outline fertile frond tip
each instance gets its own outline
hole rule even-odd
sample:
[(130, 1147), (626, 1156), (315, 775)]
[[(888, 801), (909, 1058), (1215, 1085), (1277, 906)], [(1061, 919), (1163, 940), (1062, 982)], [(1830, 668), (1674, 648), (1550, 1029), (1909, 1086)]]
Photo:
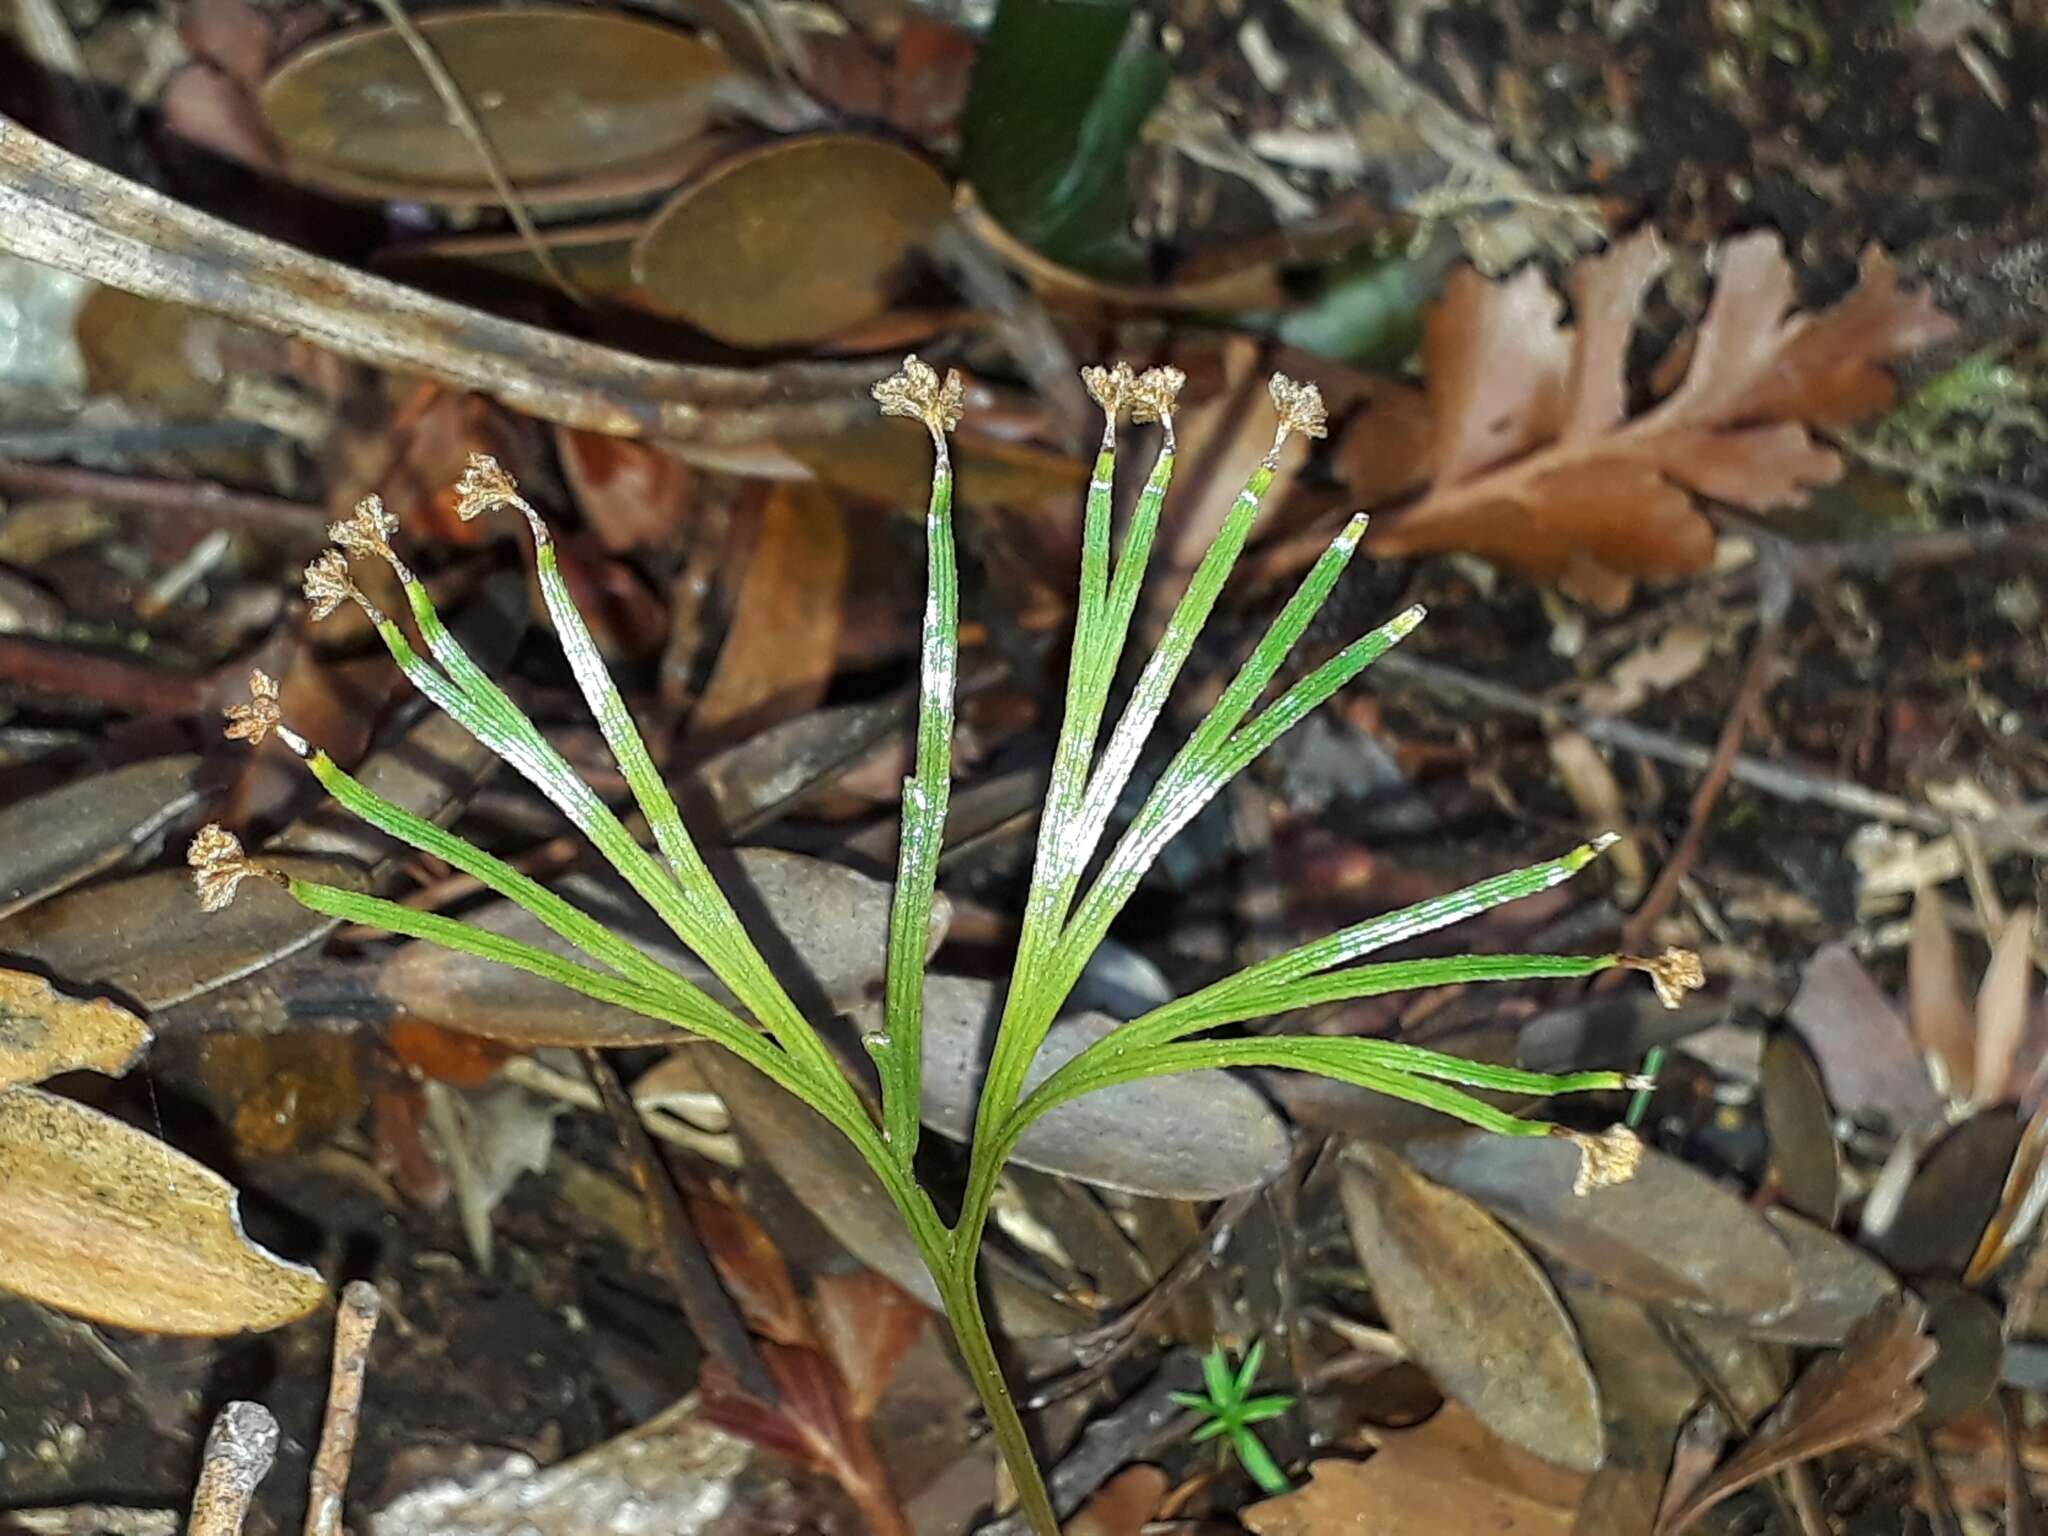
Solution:
[(398, 527), (397, 519), (385, 509), (380, 497), (373, 494), (360, 499), (348, 520), (330, 525), (329, 536), (340, 549), (356, 554), (391, 559), (393, 554), (390, 542)]
[(957, 427), (964, 410), (964, 384), (957, 371), (949, 369), (942, 382), (934, 369), (913, 354), (906, 356), (901, 371), (873, 385), (871, 392), (885, 416), (898, 416), (921, 420), (937, 438)]
[(1095, 366), (1082, 368), (1081, 375), (1087, 393), (1104, 412), (1109, 425), (1113, 426), (1125, 410), (1133, 403), (1138, 378), (1126, 362), (1118, 362), (1109, 367)]
[(1280, 419), (1281, 436), (1298, 433), (1306, 437), (1321, 438), (1327, 436), (1327, 412), (1318, 388), (1312, 384), (1294, 380), (1284, 374), (1276, 373), (1269, 382), (1269, 392)]
[(1675, 1009), (1681, 1005), (1687, 993), (1701, 989), (1705, 984), (1705, 971), (1699, 956), (1692, 951), (1672, 947), (1653, 957), (1621, 957), (1620, 964), (1627, 968), (1649, 974), (1658, 999), (1666, 1009)]
[(352, 580), (346, 558), (339, 549), (329, 549), (309, 564), (305, 571), (303, 591), (314, 619), (321, 620), (332, 614), (343, 602), (359, 600), (359, 594)]
[(198, 831), (188, 849), (188, 862), (192, 869), (195, 889), (202, 908), (210, 912), (222, 910), (231, 903), (242, 881), (251, 877), (276, 879), (280, 878), (245, 855), (240, 840), (216, 823), (209, 823)]
[(249, 678), (250, 700), (245, 703), (227, 705), (223, 712), (229, 722), (223, 731), (228, 740), (248, 740), (253, 745), (260, 745), (282, 722), (278, 682), (261, 670), (253, 670)]
[(1569, 1140), (1579, 1149), (1580, 1160), (1573, 1184), (1573, 1195), (1583, 1198), (1596, 1190), (1624, 1183), (1633, 1177), (1640, 1166), (1643, 1152), (1642, 1142), (1626, 1126), (1617, 1124), (1594, 1136), (1558, 1127), (1552, 1132)]
[(455, 488), (457, 514), (463, 521), (469, 521), (500, 504), (525, 507), (513, 477), (490, 455), (472, 451)]
[(1176, 407), (1178, 394), (1185, 382), (1185, 373), (1177, 367), (1163, 366), (1148, 369), (1138, 376), (1131, 391), (1131, 407), (1134, 421), (1141, 423), (1168, 421)]

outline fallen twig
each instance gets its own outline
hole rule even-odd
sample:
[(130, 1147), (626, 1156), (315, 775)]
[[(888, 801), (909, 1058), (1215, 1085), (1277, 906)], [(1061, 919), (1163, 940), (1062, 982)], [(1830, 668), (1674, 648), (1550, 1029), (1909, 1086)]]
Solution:
[(321, 506), (227, 488), (213, 482), (175, 480), (110, 473), (65, 464), (24, 462), (0, 458), (0, 493), (14, 496), (80, 497), (108, 505), (191, 516), (211, 524), (232, 523), (258, 531), (281, 534), (318, 545), (324, 541), (329, 513)]
[[(1713, 764), (1713, 750), (1657, 730), (1547, 702), (1506, 685), (1482, 679), (1452, 667), (1396, 651), (1375, 663), (1376, 673), (1410, 683), (1431, 693), (1469, 700), (1500, 711), (1541, 720), (1566, 722), (1596, 741), (1697, 772), (1706, 772)], [(1823, 805), (1855, 815), (1936, 833), (1948, 832), (1951, 818), (1931, 808), (1845, 780), (1737, 754), (1729, 770), (1733, 780), (1782, 799)]]
[(611, 434), (728, 443), (834, 431), (872, 411), (864, 390), (880, 370), (872, 363), (789, 364), (743, 369), (658, 362), (448, 302), (240, 229), (91, 164), (0, 116), (0, 249), (144, 297), (184, 304), (307, 342), (375, 367), (422, 375), (453, 388), (483, 393), (528, 416)]
[(359, 1279), (344, 1287), (336, 1319), (329, 1393), (324, 1413), (319, 1444), (311, 1470), (305, 1536), (340, 1536), (343, 1502), (357, 1436), (370, 1344), (381, 1310), (381, 1298), (375, 1286)]
[(216, 1418), (205, 1445), (201, 1469), (186, 1530), (188, 1536), (239, 1536), (253, 1493), (273, 1463), (279, 1432), (276, 1420), (267, 1408), (254, 1402), (236, 1401), (228, 1403)]
[(706, 1352), (723, 1361), (742, 1390), (764, 1404), (779, 1404), (781, 1392), (759, 1357), (738, 1307), (725, 1289), (667, 1167), (643, 1123), (640, 1113), (603, 1051), (585, 1048), (579, 1055), (626, 1154), (647, 1215), (657, 1261), (675, 1290), (686, 1319)]
[(1785, 615), (1792, 593), (1789, 571), (1782, 559), (1771, 558), (1764, 572), (1758, 629), (1738, 690), (1707, 768), (1690, 804), (1687, 828), (1663, 865), (1653, 886), (1622, 928), (1621, 949), (1629, 953), (1644, 953), (1655, 927), (1670, 907), (1702, 849), (1712, 815), (1730, 779), (1752, 717), (1758, 714), (1776, 663)]
[(403, 41), (442, 102), (451, 120), (471, 145), (522, 240), (544, 274), (570, 300), (585, 307), (590, 302), (582, 289), (571, 280), (539, 233), (524, 202), (512, 184), (504, 164), (472, 106), (438, 52), (397, 0), (374, 1)]

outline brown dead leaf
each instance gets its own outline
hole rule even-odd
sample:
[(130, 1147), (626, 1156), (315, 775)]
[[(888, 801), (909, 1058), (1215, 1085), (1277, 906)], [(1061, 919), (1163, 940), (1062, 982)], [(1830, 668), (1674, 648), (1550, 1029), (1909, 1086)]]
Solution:
[(1157, 1514), (1170, 1484), (1165, 1472), (1147, 1464), (1128, 1467), (1109, 1480), (1063, 1527), (1064, 1536), (1135, 1536)]
[(2003, 1103), (2018, 1099), (2033, 1062), (2022, 1059), (2027, 1043), (2033, 969), (2032, 947), (2036, 913), (2030, 906), (2011, 913), (1998, 936), (1978, 990), (1975, 1022), (1974, 1097), (1978, 1103)]
[[(1724, 246), (1715, 294), (1701, 325), (1666, 362), (1677, 386), (1638, 415), (1627, 415), (1626, 351), (1642, 301), (1666, 262), (1653, 232), (1645, 231), (1576, 266), (1569, 281), (1577, 326), (1562, 324), (1560, 301), (1533, 267), (1499, 283), (1468, 269), (1454, 275), (1428, 317), (1423, 352), (1432, 423), (1428, 490), (1374, 527), (1370, 540), (1385, 554), (1470, 551), (1605, 604), (1619, 602), (1634, 578), (1676, 576), (1705, 567), (1715, 537), (1696, 500), (1703, 497), (1759, 512), (1802, 503), (1809, 489), (1837, 478), (1840, 462), (1808, 429), (1838, 427), (1884, 407), (1892, 386), (1880, 363), (1946, 336), (1953, 327), (1924, 293), (1902, 294), (1890, 260), (1873, 246), (1856, 289), (1826, 311), (1792, 314), (1792, 276), (1776, 235), (1760, 231)], [(1402, 444), (1374, 448), (1370, 416), (1362, 440), (1346, 444), (1345, 460), (1401, 459)]]
[(104, 999), (78, 1000), (60, 994), (44, 978), (15, 970), (0, 970), (0, 1091), (15, 1084), (29, 1084), (67, 1071), (86, 1070), (117, 1076), (135, 1061), (152, 1039), (151, 1029), (132, 1013)]
[(1944, 915), (1938, 892), (1923, 886), (1915, 895), (1908, 954), (1908, 1017), (1913, 1034), (1929, 1061), (1942, 1073), (1941, 1088), (1960, 1096), (1968, 1096), (1974, 1085), (1974, 1031), (1953, 934)]
[(1360, 1142), (1340, 1176), (1343, 1204), (1355, 1247), (1372, 1285), (1374, 1301), (1397, 1336), (1448, 1397), (1464, 1405), (1496, 1435), (1555, 1464), (1589, 1472), (1601, 1462), (1601, 1411), (1592, 1374), (1564, 1305), (1536, 1262), (1502, 1225), (1473, 1200), (1420, 1177), (1392, 1152)]
[(810, 1310), (822, 1343), (846, 1385), (849, 1409), (857, 1420), (872, 1417), (899, 1363), (925, 1327), (929, 1314), (921, 1304), (880, 1274), (864, 1270), (849, 1274), (823, 1275), (815, 1282)]
[(316, 1271), (277, 1258), (249, 1241), (241, 1228), (235, 1190), (208, 1168), (129, 1125), (76, 1103), (29, 1087), (0, 1091), (0, 1287), (104, 1324), (148, 1332), (215, 1336), (276, 1327), (305, 1314), (320, 1302), (325, 1287)]
[[(745, 1392), (725, 1360), (713, 1358), (700, 1375), (699, 1392), (704, 1415), (711, 1423), (833, 1478), (856, 1504), (872, 1536), (908, 1536), (909, 1525), (891, 1490), (859, 1404), (874, 1405), (915, 1332), (904, 1332), (895, 1316), (878, 1328), (888, 1341), (899, 1341), (892, 1353), (877, 1352), (874, 1340), (847, 1347), (859, 1357), (863, 1378), (857, 1390), (842, 1373), (837, 1356), (819, 1341), (821, 1329), (797, 1294), (783, 1258), (773, 1240), (726, 1183), (700, 1182), (687, 1191), (691, 1215), (720, 1275), (759, 1341), (756, 1348), (779, 1393), (779, 1402), (768, 1404)], [(877, 1294), (857, 1283), (835, 1288), (821, 1284), (824, 1306), (838, 1312), (841, 1332), (852, 1322), (846, 1310)], [(902, 1312), (916, 1311), (914, 1302), (879, 1277), (870, 1277), (892, 1292)]]
[(758, 538), (735, 601), (733, 622), (692, 722), (695, 733), (716, 732), (745, 723), (751, 732), (804, 713), (822, 700), (834, 667), (851, 550), (843, 510), (834, 496), (813, 484), (774, 486), (763, 503)]
[(1316, 1461), (1308, 1486), (1246, 1508), (1239, 1518), (1257, 1536), (1331, 1536), (1340, 1532), (1368, 1533), (1372, 1536), (1440, 1536), (1449, 1531), (1468, 1536), (1569, 1536), (1586, 1478), (1553, 1467), (1496, 1439), (1464, 1409), (1450, 1403), (1420, 1427), (1388, 1434), (1379, 1452), (1365, 1462)]
[(612, 435), (558, 426), (555, 435), (562, 466), (582, 512), (607, 551), (616, 554), (665, 541), (673, 535), (685, 514), (696, 476), (674, 456), (651, 444)]
[(1679, 1536), (1722, 1499), (1782, 1469), (1899, 1428), (1919, 1412), (1925, 1399), (1915, 1383), (1935, 1357), (1936, 1343), (1923, 1332), (1925, 1309), (1919, 1301), (1903, 1294), (1884, 1303), (1852, 1331), (1841, 1349), (1810, 1366), (1742, 1448), (1659, 1523), (1656, 1536)]

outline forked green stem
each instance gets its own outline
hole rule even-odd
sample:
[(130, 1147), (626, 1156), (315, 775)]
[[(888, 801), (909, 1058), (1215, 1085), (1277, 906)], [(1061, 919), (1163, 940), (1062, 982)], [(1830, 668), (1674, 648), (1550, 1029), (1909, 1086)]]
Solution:
[[(306, 590), (317, 618), (345, 601), (364, 607), (400, 668), (420, 690), (541, 790), (728, 987), (750, 1020), (500, 859), (377, 797), (284, 724), (276, 683), (255, 673), (250, 703), (231, 707), (229, 734), (257, 743), (278, 734), (344, 806), (384, 832), (463, 871), (528, 911), (594, 965), (367, 893), (286, 878), (216, 825), (203, 828), (188, 852), (202, 904), (220, 908), (246, 878), (275, 879), (312, 910), (505, 964), (678, 1027), (723, 1047), (813, 1108), (846, 1139), (898, 1209), (929, 1272), (1025, 1516), (1038, 1536), (1059, 1536), (1054, 1510), (983, 1312), (977, 1261), (1003, 1168), (1032, 1124), (1083, 1094), (1163, 1075), (1234, 1067), (1295, 1068), (1407, 1101), (1502, 1136), (1568, 1135), (1582, 1147), (1581, 1190), (1629, 1177), (1640, 1145), (1619, 1126), (1595, 1138), (1509, 1112), (1474, 1092), (1543, 1097), (1641, 1086), (1617, 1072), (1533, 1073), (1378, 1040), (1285, 1035), (1197, 1038), (1218, 1028), (1397, 989), (1589, 975), (1616, 965), (1648, 970), (1667, 1004), (1702, 980), (1694, 957), (1478, 955), (1357, 965), (1368, 954), (1569, 879), (1604, 842), (1348, 928), (1240, 971), (1138, 1018), (1078, 1054), (1026, 1095), (1031, 1065), (1082, 970), (1168, 840), (1252, 761), (1416, 625), (1414, 609), (1342, 649), (1261, 707), (1261, 700), (1343, 574), (1364, 529), (1356, 519), (1334, 540), (1153, 789), (1084, 891), (1084, 875), (1254, 521), (1287, 433), (1323, 434), (1322, 403), (1312, 387), (1272, 380), (1281, 430), (1192, 577), (1106, 743), (1099, 740), (1172, 471), (1176, 370), (1088, 369), (1084, 381), (1105, 412), (1105, 434), (1085, 507), (1081, 586), (1063, 718), (1012, 978), (977, 1113), (962, 1209), (950, 1229), (917, 1179), (925, 951), (948, 801), (957, 665), (957, 581), (946, 436), (959, 418), (964, 388), (913, 358), (874, 391), (885, 412), (922, 421), (935, 443), (915, 774), (906, 782), (897, 879), (889, 918), (884, 1036), (871, 1041), (883, 1089), (880, 1119), (770, 969), (699, 853), (573, 602), (547, 527), (496, 463), (478, 457), (458, 489), (463, 516), (510, 504), (532, 525), (543, 596), (578, 684), (653, 833), (660, 857), (646, 850), (510, 698), (475, 665), (388, 544), (396, 525), (372, 497), (332, 532), (338, 546), (308, 568)], [(1111, 570), (1116, 425), (1123, 414), (1162, 423), (1164, 443)], [(389, 560), (403, 583), (427, 656), (355, 588), (344, 552)], [(1265, 1487), (1285, 1483), (1247, 1428), (1239, 1452)], [(1247, 1423), (1279, 1399), (1258, 1399), (1238, 1415)]]

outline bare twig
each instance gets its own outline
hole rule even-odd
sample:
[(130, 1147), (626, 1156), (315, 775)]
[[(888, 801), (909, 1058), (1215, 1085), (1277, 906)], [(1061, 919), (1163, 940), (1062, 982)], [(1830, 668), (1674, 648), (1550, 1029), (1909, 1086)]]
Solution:
[(454, 304), (240, 229), (94, 166), (0, 116), (0, 249), (142, 296), (188, 305), (317, 345), (371, 366), (426, 376), (448, 387), (489, 395), (527, 416), (612, 434), (731, 444), (832, 431), (872, 414), (865, 390), (881, 370), (875, 363), (787, 364), (745, 370), (658, 362)]
[(311, 1469), (305, 1536), (340, 1536), (344, 1497), (359, 1426), (362, 1399), (371, 1341), (381, 1310), (381, 1298), (375, 1286), (359, 1279), (344, 1287), (336, 1318), (330, 1385), (317, 1452)]
[(110, 505), (189, 516), (212, 524), (232, 523), (261, 532), (282, 534), (319, 544), (324, 542), (327, 510), (317, 505), (229, 489), (213, 482), (173, 480), (110, 473), (62, 464), (34, 463), (0, 459), (0, 493), (15, 496), (79, 497)]
[[(1442, 696), (1465, 699), (1500, 711), (1546, 721), (1562, 721), (1605, 744), (1699, 773), (1712, 766), (1713, 750), (1657, 730), (1553, 704), (1503, 684), (1483, 679), (1444, 664), (1393, 652), (1375, 664), (1376, 672)], [(1819, 804), (1854, 815), (1937, 833), (1948, 832), (1951, 819), (1934, 809), (1845, 780), (1738, 754), (1729, 769), (1731, 778), (1754, 789), (1790, 801)]]
[(564, 295), (577, 304), (588, 307), (588, 297), (560, 265), (552, 249), (543, 241), (525, 204), (511, 182), (506, 167), (462, 89), (439, 54), (397, 0), (373, 0), (407, 46), (457, 127), (474, 149), (493, 188), (525, 244), (545, 275)]
[(187, 1536), (239, 1536), (255, 1489), (272, 1466), (279, 1434), (277, 1422), (268, 1409), (254, 1402), (236, 1401), (228, 1403), (216, 1418), (206, 1442), (200, 1474), (187, 1527)]
[(1704, 775), (1692, 798), (1686, 830), (1664, 863), (1653, 886), (1623, 927), (1620, 948), (1627, 953), (1643, 952), (1658, 922), (1668, 910), (1701, 851), (1713, 812), (1730, 780), (1750, 722), (1759, 712), (1774, 669), (1791, 592), (1789, 573), (1783, 561), (1772, 559), (1765, 573), (1758, 629), (1738, 690)]
[(579, 1053), (626, 1153), (654, 1236), (656, 1257), (675, 1291), (687, 1321), (706, 1351), (729, 1367), (742, 1390), (764, 1404), (779, 1404), (782, 1395), (759, 1356), (737, 1306), (723, 1286), (670, 1173), (641, 1120), (640, 1112), (602, 1051), (587, 1048)]

